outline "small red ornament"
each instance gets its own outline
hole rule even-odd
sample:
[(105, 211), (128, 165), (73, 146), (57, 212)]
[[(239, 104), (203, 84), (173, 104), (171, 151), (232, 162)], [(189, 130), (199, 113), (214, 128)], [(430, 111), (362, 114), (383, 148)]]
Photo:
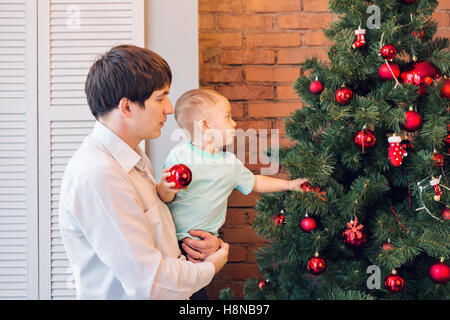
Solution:
[(284, 212), (282, 209), (281, 212), (275, 216), (275, 222), (276, 226), (283, 225), (285, 220)]
[(435, 191), (435, 196), (434, 194), (433, 198), (435, 201), (440, 201), (442, 193), (442, 191), (440, 187), (440, 179), (436, 178), (432, 178), (431, 182), (430, 180), (430, 185), (432, 186)]
[(382, 64), (379, 69), (378, 72), (380, 78), (385, 81), (392, 80), (395, 78), (398, 78), (400, 74), (400, 69), (398, 65), (394, 63), (389, 63), (385, 62), (387, 63)]
[(335, 95), (336, 99), (341, 105), (345, 105), (349, 104), (352, 99), (353, 95), (353, 94), (352, 90), (344, 86), (342, 87), (336, 91)]
[[(419, 87), (419, 94), (426, 94), (426, 85), (424, 81), (426, 77), (430, 77), (432, 79), (437, 79), (439, 76), (437, 68), (431, 63), (427, 61), (418, 61), (409, 65), (401, 72), (400, 77), (402, 82), (412, 84)], [(429, 82), (429, 78), (427, 81)]]
[(413, 144), (409, 141), (407, 136), (406, 135), (402, 141), (401, 141), (400, 145), (405, 151), (406, 152), (410, 152), (414, 150), (413, 148)]
[(396, 270), (393, 270), (391, 274), (387, 275), (385, 278), (384, 285), (387, 290), (392, 293), (396, 293), (400, 292), (403, 288), (405, 283), (404, 279), (397, 274)]
[(365, 39), (365, 35), (366, 31), (365, 29), (361, 29), (360, 25), (356, 31), (355, 29), (355, 35), (357, 36), (357, 40), (353, 43), (352, 47), (355, 49), (361, 47), (366, 43)]
[(391, 243), (390, 244), (390, 239), (387, 239), (389, 240), (382, 245), (382, 249), (385, 251), (393, 250), (393, 247)]
[(396, 55), (396, 49), (393, 45), (387, 44), (381, 48), (381, 49), (380, 53), (383, 58), (387, 60), (392, 61), (393, 59)]
[(406, 119), (404, 125), (403, 124), (403, 129), (409, 132), (413, 132), (418, 130), (421, 128), (422, 124), (422, 116), (417, 112), (410, 108), (410, 110), (405, 113)]
[(450, 220), (450, 208), (447, 207), (442, 210), (441, 215), (442, 219), (446, 221)]
[(408, 4), (412, 4), (416, 2), (416, 0), (401, 0), (402, 3)]
[(324, 259), (320, 257), (318, 252), (316, 252), (314, 257), (310, 258), (307, 264), (307, 268), (310, 273), (314, 275), (321, 275), (326, 269), (326, 263)]
[(445, 98), (448, 99), (450, 99), (450, 79), (444, 79), (444, 83), (442, 89), (441, 87), (440, 95)]
[(398, 167), (402, 165), (403, 159), (407, 154), (407, 153), (404, 148), (402, 148), (400, 144), (401, 140), (401, 136), (392, 136), (388, 138), (389, 147), (388, 154), (388, 158), (390, 162), (394, 167)]
[(264, 280), (260, 280), (258, 284), (258, 289), (259, 287), (260, 291), (263, 291), (266, 285), (266, 283), (269, 281), (262, 279)]
[(311, 93), (316, 95), (321, 94), (324, 89), (324, 87), (321, 81), (320, 82), (316, 76), (316, 78), (314, 82), (313, 80), (310, 84), (309, 89)]
[(306, 213), (305, 218), (302, 219), (300, 223), (300, 226), (303, 231), (308, 233), (316, 229), (317, 225), (315, 219), (310, 217), (309, 217)]
[(443, 155), (439, 153), (435, 150), (434, 149), (434, 153), (432, 157), (433, 162), (433, 166), (436, 167), (443, 167), (444, 163), (444, 159)]
[(373, 147), (376, 141), (375, 135), (374, 135), (372, 131), (364, 129), (360, 131), (356, 134), (355, 141), (355, 145), (360, 148), (361, 148), (364, 153), (365, 149)]
[(444, 259), (442, 258), (441, 257), (440, 261), (430, 266), (429, 271), (429, 276), (432, 282), (439, 284), (446, 285), (450, 278), (450, 268), (444, 263)]
[(419, 30), (421, 31), (412, 31), (412, 35), (418, 39), (423, 39), (425, 32), (424, 34), (424, 30)]
[(168, 182), (175, 182), (175, 184), (174, 188), (182, 189), (185, 188), (191, 183), (192, 179), (192, 173), (190, 169), (185, 165), (181, 164), (176, 164), (170, 168), (170, 175), (167, 179)]
[(326, 198), (323, 196), (327, 193), (325, 191), (321, 191), (319, 187), (315, 187), (315, 188), (311, 186), (308, 182), (306, 182), (301, 185), (301, 190), (305, 192), (313, 192), (317, 193), (318, 197), (324, 201), (326, 201)]
[(342, 238), (344, 244), (351, 248), (359, 248), (366, 243), (366, 236), (363, 229), (363, 225), (362, 224), (358, 224), (357, 218), (355, 216), (355, 220), (348, 223), (347, 224), (347, 229), (343, 231)]

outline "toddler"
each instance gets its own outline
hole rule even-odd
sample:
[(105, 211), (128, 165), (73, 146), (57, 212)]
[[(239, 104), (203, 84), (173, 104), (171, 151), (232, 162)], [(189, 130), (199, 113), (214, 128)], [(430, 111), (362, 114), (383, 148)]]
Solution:
[[(177, 101), (175, 107), (175, 117), (179, 127), (187, 131), (188, 135), (188, 142), (177, 146), (171, 150), (165, 162), (161, 181), (157, 186), (158, 193), (162, 201), (166, 202), (171, 211), (176, 228), (176, 233), (179, 241), (187, 237), (194, 238), (188, 231), (193, 230), (203, 230), (217, 236), (218, 231), (225, 221), (228, 197), (235, 188), (246, 195), (253, 191), (261, 193), (279, 192), (290, 190), (299, 190), (301, 184), (308, 180), (303, 178), (288, 181), (260, 175), (255, 175), (245, 167), (241, 161), (233, 153), (221, 151), (224, 146), (232, 143), (234, 138), (236, 125), (231, 116), (231, 107), (229, 101), (222, 95), (214, 90), (202, 89), (194, 89), (183, 94)], [(176, 164), (184, 164), (192, 170), (192, 181), (187, 189), (176, 189), (172, 187), (176, 184), (165, 181), (169, 175), (169, 168)]]

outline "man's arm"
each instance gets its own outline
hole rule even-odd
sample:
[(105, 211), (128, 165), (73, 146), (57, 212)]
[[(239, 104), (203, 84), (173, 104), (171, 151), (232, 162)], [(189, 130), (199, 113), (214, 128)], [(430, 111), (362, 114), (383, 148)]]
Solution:
[(160, 210), (157, 202), (148, 212), (144, 212), (139, 205), (137, 196), (133, 187), (128, 183), (127, 179), (106, 169), (99, 169), (85, 174), (76, 193), (75, 207), (73, 209), (78, 224), (103, 263), (113, 270), (127, 294), (139, 299), (184, 299), (210, 282), (218, 267), (225, 263), (228, 251), (226, 246), (223, 247), (223, 254), (212, 258), (216, 263), (193, 264), (184, 260), (165, 256), (157, 249), (156, 242), (167, 240), (155, 238), (146, 216), (160, 217), (160, 212), (151, 212), (151, 210)]

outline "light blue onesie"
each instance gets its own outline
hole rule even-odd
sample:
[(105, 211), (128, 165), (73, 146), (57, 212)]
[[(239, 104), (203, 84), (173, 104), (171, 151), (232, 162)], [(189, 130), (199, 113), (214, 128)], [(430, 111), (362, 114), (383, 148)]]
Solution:
[(246, 195), (252, 191), (255, 181), (255, 177), (233, 153), (220, 151), (215, 154), (203, 151), (188, 142), (179, 145), (171, 150), (162, 168), (167, 168), (177, 164), (184, 164), (192, 170), (192, 181), (186, 190), (182, 190), (177, 193), (173, 201), (167, 204), (172, 214), (176, 229), (178, 241), (187, 237), (196, 238), (187, 233), (191, 230), (206, 230), (217, 237), (218, 231), (225, 221), (227, 208), (227, 198), (235, 188)]

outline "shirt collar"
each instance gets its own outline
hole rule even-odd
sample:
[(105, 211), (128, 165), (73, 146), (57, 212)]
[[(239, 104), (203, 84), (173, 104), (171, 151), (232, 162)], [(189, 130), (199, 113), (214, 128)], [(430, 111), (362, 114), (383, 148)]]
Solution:
[[(141, 164), (145, 162), (144, 161), (140, 154), (134, 150), (119, 137), (113, 132), (102, 124), (97, 121), (92, 132), (91, 136), (100, 142), (111, 154), (116, 160), (125, 172), (129, 173), (129, 171), (139, 163)], [(138, 145), (137, 149), (140, 149)]]

